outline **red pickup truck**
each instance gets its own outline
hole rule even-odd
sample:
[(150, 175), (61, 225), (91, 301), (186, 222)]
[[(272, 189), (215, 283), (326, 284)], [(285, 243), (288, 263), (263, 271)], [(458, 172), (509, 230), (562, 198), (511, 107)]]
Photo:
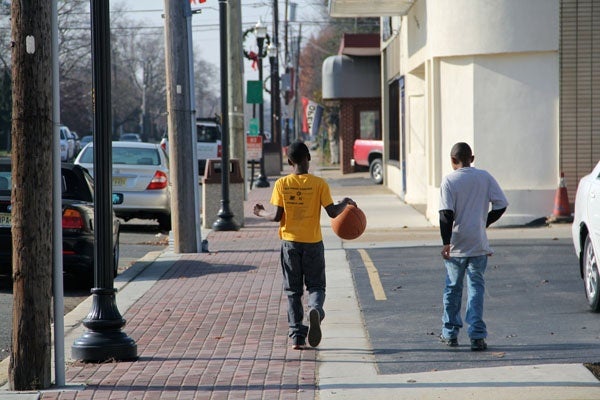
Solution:
[(383, 166), (382, 162), (383, 146), (382, 140), (376, 140), (358, 139), (354, 141), (353, 150), (353, 157), (351, 160), (351, 166), (361, 166), (368, 167), (372, 179), (378, 184), (383, 184)]

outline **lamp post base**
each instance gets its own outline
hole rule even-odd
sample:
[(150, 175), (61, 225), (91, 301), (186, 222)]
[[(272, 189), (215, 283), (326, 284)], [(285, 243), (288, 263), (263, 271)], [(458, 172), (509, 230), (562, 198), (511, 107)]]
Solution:
[(72, 357), (78, 360), (96, 362), (111, 360), (130, 360), (137, 359), (137, 345), (134, 340), (120, 330), (125, 325), (125, 321), (121, 316), (117, 308), (115, 294), (117, 290), (106, 288), (92, 288), (93, 300), (91, 311), (82, 324), (88, 329), (80, 338), (76, 339), (72, 347)]
[(87, 331), (79, 338), (74, 343), (71, 350), (73, 359), (81, 360), (91, 362), (101, 362), (115, 359), (119, 361), (128, 360), (134, 360), (138, 358), (137, 351), (137, 345), (134, 340), (129, 337), (123, 332), (119, 331), (107, 332), (99, 332)]
[(266, 176), (262, 174), (258, 177), (256, 184), (256, 187), (262, 188), (269, 187), (270, 185)]
[(213, 230), (218, 231), (238, 231), (240, 228), (238, 224), (233, 220), (233, 214), (230, 212), (225, 211), (225, 212), (221, 211), (218, 215), (218, 218), (212, 225)]

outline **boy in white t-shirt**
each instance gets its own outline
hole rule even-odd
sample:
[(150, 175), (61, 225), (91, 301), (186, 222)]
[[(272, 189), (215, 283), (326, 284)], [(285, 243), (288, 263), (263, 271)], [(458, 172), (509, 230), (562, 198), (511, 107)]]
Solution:
[(442, 332), (440, 336), (441, 341), (451, 347), (458, 346), (458, 332), (462, 328), (461, 303), (464, 276), (467, 275), (468, 299), (465, 320), (469, 325), (468, 332), (471, 342), (471, 351), (482, 351), (486, 349), (487, 328), (483, 318), (483, 307), (485, 286), (484, 275), (487, 264), (487, 259), (492, 253), (486, 234), (486, 228), (501, 217), (508, 205), (507, 199), (495, 179), (486, 171), (471, 167), (474, 157), (468, 143), (458, 142), (451, 149), (451, 160), (453, 171), (443, 179), (440, 189), (441, 193), (439, 210), (440, 216), (440, 231), (443, 243), (441, 254), (447, 271), (443, 300), (444, 308)]

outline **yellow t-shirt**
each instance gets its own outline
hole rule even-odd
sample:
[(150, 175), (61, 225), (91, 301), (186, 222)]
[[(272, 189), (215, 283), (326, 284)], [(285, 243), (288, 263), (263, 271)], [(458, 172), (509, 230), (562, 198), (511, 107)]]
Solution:
[(284, 209), (284, 214), (280, 222), (279, 235), (282, 240), (306, 243), (316, 243), (322, 240), (322, 236), (320, 224), (321, 207), (325, 207), (333, 203), (329, 186), (322, 178), (309, 174), (291, 174), (276, 180), (270, 203)]

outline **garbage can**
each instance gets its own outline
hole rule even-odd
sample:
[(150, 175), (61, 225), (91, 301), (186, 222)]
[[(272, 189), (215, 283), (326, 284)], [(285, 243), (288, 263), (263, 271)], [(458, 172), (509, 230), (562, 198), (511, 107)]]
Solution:
[[(218, 218), (218, 213), (221, 208), (222, 192), (222, 176), (221, 159), (208, 159), (206, 163), (205, 173), (202, 179), (202, 227), (206, 229), (211, 229), (213, 224)], [(229, 207), (234, 217), (235, 222), (242, 228), (244, 219), (244, 182), (241, 171), (240, 162), (238, 159), (231, 159), (229, 169)]]

